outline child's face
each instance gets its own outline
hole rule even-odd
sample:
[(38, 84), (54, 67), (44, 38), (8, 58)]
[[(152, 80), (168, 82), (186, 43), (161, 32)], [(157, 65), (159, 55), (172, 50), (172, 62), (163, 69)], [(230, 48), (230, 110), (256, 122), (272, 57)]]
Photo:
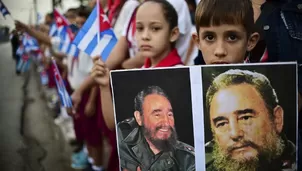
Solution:
[(171, 30), (169, 24), (165, 18), (163, 14), (163, 10), (160, 4), (152, 2), (147, 2), (140, 6), (136, 15), (136, 32), (135, 34), (140, 54), (144, 57), (153, 58), (157, 58), (163, 55), (167, 55), (167, 54), (171, 49), (171, 42), (176, 40), (178, 37), (178, 28)]
[(248, 38), (245, 28), (241, 25), (230, 25), (224, 24), (219, 26), (201, 27), (199, 29), (199, 35), (193, 33), (193, 38), (198, 47), (201, 51), (206, 64), (218, 64), (239, 63), (243, 63), (247, 51), (251, 51), (255, 46), (259, 38), (259, 33), (254, 33)]

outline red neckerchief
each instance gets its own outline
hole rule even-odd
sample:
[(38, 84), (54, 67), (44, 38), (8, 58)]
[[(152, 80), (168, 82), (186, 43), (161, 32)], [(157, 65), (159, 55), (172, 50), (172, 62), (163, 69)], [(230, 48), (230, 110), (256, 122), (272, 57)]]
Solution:
[[(167, 67), (183, 64), (179, 55), (176, 49), (173, 49), (165, 58), (158, 63), (155, 67)], [(144, 68), (150, 68), (151, 66), (151, 60), (148, 58), (147, 58), (144, 65)]]

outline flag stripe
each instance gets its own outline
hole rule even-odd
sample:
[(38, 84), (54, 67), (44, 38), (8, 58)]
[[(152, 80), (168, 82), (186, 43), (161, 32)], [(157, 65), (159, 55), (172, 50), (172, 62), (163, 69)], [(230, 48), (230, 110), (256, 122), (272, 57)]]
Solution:
[(89, 45), (85, 48), (85, 52), (90, 55), (91, 55), (91, 54), (97, 46), (98, 38), (97, 39), (97, 34), (95, 34), (93, 39), (89, 42)]
[(94, 39), (96, 34), (98, 31), (97, 27), (95, 26), (97, 26), (97, 22), (95, 20), (89, 30), (85, 33), (83, 35), (81, 42), (79, 43), (79, 47), (84, 48), (82, 49), (86, 49), (88, 45), (88, 44), (84, 42), (90, 42)]
[(111, 52), (111, 51), (116, 44), (117, 41), (115, 37), (113, 37), (107, 45), (105, 49), (103, 51), (101, 55), (102, 58), (105, 62), (109, 56)]
[(95, 49), (92, 53), (92, 56), (96, 56), (101, 54), (107, 46), (110, 41), (111, 41), (112, 37), (111, 35), (106, 35), (108, 34), (103, 35), (102, 33), (100, 40), (100, 41)]

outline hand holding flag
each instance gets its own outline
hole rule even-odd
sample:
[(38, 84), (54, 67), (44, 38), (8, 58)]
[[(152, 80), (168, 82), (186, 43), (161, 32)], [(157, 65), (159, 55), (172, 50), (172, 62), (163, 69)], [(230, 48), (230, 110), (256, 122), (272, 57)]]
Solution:
[(105, 63), (101, 60), (99, 56), (95, 57), (94, 56), (93, 61), (94, 65), (91, 71), (91, 77), (95, 80), (98, 85), (102, 87), (106, 87), (109, 86), (110, 82), (109, 70)]
[(16, 30), (23, 32), (26, 32), (30, 29), (29, 26), (17, 20), (15, 20), (15, 24)]

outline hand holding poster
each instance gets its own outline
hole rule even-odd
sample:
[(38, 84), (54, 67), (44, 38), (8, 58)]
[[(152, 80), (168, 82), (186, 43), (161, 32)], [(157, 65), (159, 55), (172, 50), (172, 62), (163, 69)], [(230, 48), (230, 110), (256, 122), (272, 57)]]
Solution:
[(163, 170), (176, 171), (180, 170), (217, 171), (245, 171), (268, 170), (272, 171), (297, 170), (296, 162), (297, 156), (297, 86), (296, 63), (278, 63), (278, 64), (199, 66), (163, 69), (116, 71), (111, 72), (111, 79), (118, 139), (118, 149), (120, 161), (120, 167), (124, 170), (134, 171), (139, 170)]

